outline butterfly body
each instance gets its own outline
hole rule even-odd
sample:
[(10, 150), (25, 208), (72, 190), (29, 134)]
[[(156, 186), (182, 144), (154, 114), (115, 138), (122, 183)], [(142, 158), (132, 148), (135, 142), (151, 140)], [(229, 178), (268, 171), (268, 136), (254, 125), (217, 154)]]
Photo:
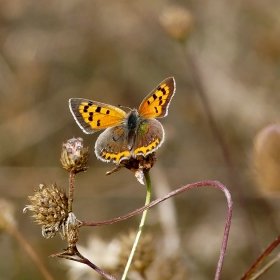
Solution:
[(134, 109), (127, 113), (118, 107), (90, 100), (78, 98), (73, 98), (69, 100), (69, 104), (70, 110), (78, 124), (85, 133), (93, 133), (99, 130), (105, 129), (98, 138), (95, 145), (95, 152), (98, 159), (108, 162), (112, 161), (118, 164), (124, 159), (135, 158), (139, 155), (146, 156), (155, 151), (164, 142), (164, 131), (160, 122), (154, 118), (159, 117), (163, 117), (167, 115), (170, 102), (175, 92), (175, 83), (174, 78), (167, 78), (143, 100), (138, 110)]

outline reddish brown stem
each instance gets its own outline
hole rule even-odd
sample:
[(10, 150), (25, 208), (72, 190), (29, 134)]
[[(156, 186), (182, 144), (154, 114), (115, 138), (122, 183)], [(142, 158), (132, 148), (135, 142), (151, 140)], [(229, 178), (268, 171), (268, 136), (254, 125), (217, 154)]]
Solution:
[(277, 238), (264, 252), (256, 261), (250, 268), (242, 277), (241, 280), (245, 280), (249, 279), (249, 278), (261, 264), (274, 249), (279, 245), (280, 241), (280, 236), (277, 237)]
[(189, 48), (184, 49), (184, 53), (189, 64), (195, 86), (196, 86), (197, 92), (201, 100), (207, 118), (209, 122), (209, 126), (221, 150), (221, 153), (224, 160), (227, 172), (228, 177), (232, 186), (237, 192), (237, 197), (238, 201), (241, 206), (244, 213), (247, 217), (249, 223), (245, 223), (244, 226), (249, 236), (248, 236), (251, 246), (251, 251), (253, 255), (256, 251), (257, 245), (258, 243), (256, 239), (253, 231), (253, 227), (251, 223), (250, 214), (246, 206), (246, 201), (241, 188), (239, 182), (238, 174), (235, 169), (233, 163), (229, 148), (220, 130), (209, 103), (208, 96), (202, 81), (199, 69), (196, 60), (196, 58), (192, 50), (188, 47)]
[(97, 226), (106, 225), (121, 221), (129, 218), (144, 211), (145, 210), (154, 206), (172, 197), (190, 189), (206, 186), (210, 186), (215, 187), (223, 191), (226, 197), (228, 205), (228, 209), (226, 222), (223, 239), (218, 263), (215, 276), (215, 280), (220, 279), (221, 271), (225, 255), (229, 234), (231, 222), (232, 214), (232, 201), (230, 193), (224, 185), (219, 182), (215, 181), (203, 181), (191, 184), (182, 187), (172, 192), (161, 198), (157, 199), (153, 201), (147, 205), (125, 215), (115, 218), (101, 222), (87, 221), (82, 221), (81, 226)]
[(104, 271), (91, 262), (81, 254), (78, 250), (76, 246), (73, 247), (69, 248), (65, 251), (66, 252), (51, 255), (51, 257), (58, 257), (74, 261), (87, 265), (93, 269), (97, 272), (104, 277), (109, 280), (116, 280), (115, 278)]
[(68, 211), (71, 212), (72, 212), (73, 199), (74, 195), (74, 186), (75, 178), (75, 174), (74, 172), (70, 172), (69, 175), (69, 190), (68, 207)]

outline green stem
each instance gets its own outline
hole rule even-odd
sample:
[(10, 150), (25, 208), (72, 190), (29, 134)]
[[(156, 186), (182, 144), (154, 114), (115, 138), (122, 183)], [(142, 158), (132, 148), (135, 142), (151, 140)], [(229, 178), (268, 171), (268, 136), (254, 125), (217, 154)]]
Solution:
[[(130, 255), (125, 268), (122, 278), (122, 280), (125, 280), (127, 276), (128, 272), (132, 262), (133, 257), (135, 253), (138, 243), (140, 239), (141, 234), (145, 223), (148, 211), (148, 209), (143, 212), (141, 220), (139, 226), (138, 230), (133, 246), (131, 250)], [(149, 171), (145, 173), (144, 173), (146, 181), (147, 190), (146, 197), (145, 205), (147, 205), (150, 203), (151, 199), (151, 181)]]

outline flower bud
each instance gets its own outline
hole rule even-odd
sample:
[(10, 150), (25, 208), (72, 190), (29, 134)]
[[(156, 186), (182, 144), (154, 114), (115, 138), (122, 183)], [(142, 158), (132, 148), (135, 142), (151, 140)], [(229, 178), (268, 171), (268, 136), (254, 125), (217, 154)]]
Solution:
[(63, 168), (67, 170), (68, 172), (72, 172), (76, 173), (87, 170), (88, 167), (86, 166), (89, 156), (89, 149), (83, 147), (83, 139), (81, 138), (71, 138), (73, 139), (69, 139), (66, 143), (63, 143), (62, 151), (61, 156), (61, 161)]
[(187, 39), (193, 28), (193, 17), (189, 10), (176, 6), (169, 6), (164, 10), (159, 19), (162, 26), (166, 33), (172, 38), (181, 42), (183, 42)]

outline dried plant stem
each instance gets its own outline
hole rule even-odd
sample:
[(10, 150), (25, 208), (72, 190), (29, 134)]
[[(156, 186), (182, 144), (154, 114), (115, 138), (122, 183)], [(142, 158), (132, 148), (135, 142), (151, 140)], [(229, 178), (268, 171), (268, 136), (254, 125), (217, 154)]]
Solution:
[(269, 269), (277, 262), (280, 260), (280, 254), (279, 254), (274, 258), (266, 265), (260, 270), (252, 277), (251, 276), (250, 280), (255, 280), (257, 279), (262, 275)]
[[(279, 245), (280, 241), (280, 236), (277, 237), (277, 238), (264, 252), (256, 261), (244, 275), (241, 279), (241, 280), (256, 279), (258, 278), (250, 278), (250, 277), (254, 272), (261, 264), (274, 249)], [(278, 260), (279, 260), (279, 254), (276, 258), (278, 259), (272, 263), (269, 267), (273, 264)], [(263, 270), (262, 274), (264, 272)], [(265, 269), (266, 270), (269, 268)]]
[(74, 195), (74, 188), (75, 176), (75, 172), (70, 172), (69, 175), (69, 190), (68, 207), (68, 212), (72, 212), (73, 199)]
[(208, 96), (203, 83), (197, 64), (195, 55), (191, 48), (186, 44), (182, 44), (183, 48), (183, 52), (188, 63), (191, 71), (192, 77), (203, 106), (207, 118), (209, 123), (209, 126), (218, 145), (221, 151), (222, 157), (223, 157), (227, 172), (227, 175), (231, 185), (236, 189), (238, 202), (242, 209), (244, 214), (249, 222), (245, 223), (244, 226), (248, 234), (247, 238), (249, 239), (251, 246), (251, 253), (255, 254), (258, 243), (255, 236), (252, 225), (251, 220), (250, 214), (246, 206), (246, 200), (243, 193), (242, 189), (240, 187), (238, 174), (235, 169), (233, 163), (229, 148), (221, 132), (209, 103)]
[(36, 253), (27, 241), (21, 234), (16, 227), (12, 226), (11, 225), (10, 230), (11, 234), (16, 238), (21, 245), (32, 260), (34, 262), (41, 273), (46, 280), (52, 280), (54, 279), (50, 274)]
[[(145, 211), (143, 211), (142, 217), (140, 222), (137, 234), (127, 262), (122, 278), (122, 280), (125, 280), (127, 276), (128, 272), (132, 262), (133, 257), (137, 248), (140, 238), (146, 219), (148, 211), (148, 207)], [(151, 181), (149, 171), (145, 173), (146, 185), (147, 189), (146, 196), (145, 206), (149, 204), (151, 200)]]
[(152, 207), (174, 196), (184, 192), (190, 189), (207, 186), (215, 187), (223, 191), (226, 197), (228, 206), (227, 216), (222, 244), (220, 251), (219, 261), (218, 262), (215, 276), (215, 280), (220, 280), (221, 271), (226, 251), (229, 234), (232, 216), (232, 201), (230, 193), (224, 185), (217, 181), (202, 181), (196, 183), (190, 184), (182, 187), (176, 190), (171, 192), (165, 196), (161, 198), (157, 199), (153, 201), (147, 205), (140, 208), (123, 216), (115, 218), (101, 222), (87, 221), (82, 221), (81, 224), (83, 226), (97, 226), (106, 225), (121, 221), (131, 217), (144, 211), (147, 209)]

